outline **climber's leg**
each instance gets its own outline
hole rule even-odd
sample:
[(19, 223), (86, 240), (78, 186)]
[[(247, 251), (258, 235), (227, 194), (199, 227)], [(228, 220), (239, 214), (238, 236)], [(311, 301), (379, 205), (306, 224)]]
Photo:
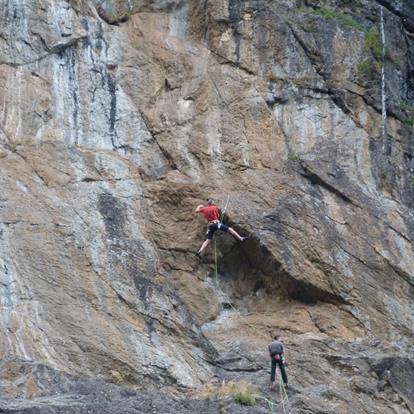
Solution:
[(226, 227), (226, 229), (221, 228), (221, 230), (228, 232), (235, 238), (239, 241), (243, 241), (248, 238), (247, 237), (243, 237), (240, 235), (232, 228), (222, 224), (221, 226), (224, 227)]
[(278, 363), (282, 377), (284, 385), (286, 386), (288, 383), (287, 375), (286, 372), (285, 365), (281, 359), (280, 360), (276, 362)]
[(213, 238), (214, 233), (218, 228), (218, 224), (214, 223), (208, 225), (206, 239), (203, 243), (199, 250), (199, 251), (195, 254), (200, 255), (210, 243)]
[(203, 243), (199, 250), (196, 254), (199, 255), (204, 251), (206, 247), (210, 244), (211, 241), (212, 240), (207, 238)]

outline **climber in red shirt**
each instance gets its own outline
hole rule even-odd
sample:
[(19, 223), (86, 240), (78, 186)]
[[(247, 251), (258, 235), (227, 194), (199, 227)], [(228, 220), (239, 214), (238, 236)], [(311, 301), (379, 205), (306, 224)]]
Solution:
[(218, 209), (216, 205), (214, 205), (213, 200), (210, 199), (207, 206), (198, 205), (195, 211), (199, 213), (202, 213), (208, 222), (207, 229), (207, 233), (206, 238), (199, 250), (196, 254), (200, 255), (202, 252), (208, 245), (211, 241), (216, 230), (220, 230), (226, 232), (228, 232), (235, 238), (239, 241), (244, 241), (248, 237), (243, 237), (238, 234), (234, 229), (220, 222), (220, 214)]

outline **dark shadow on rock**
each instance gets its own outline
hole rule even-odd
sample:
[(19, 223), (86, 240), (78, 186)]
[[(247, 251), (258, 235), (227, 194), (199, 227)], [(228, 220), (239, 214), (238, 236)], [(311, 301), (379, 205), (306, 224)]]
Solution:
[[(230, 283), (233, 287), (235, 296), (239, 298), (253, 294), (261, 289), (281, 300), (296, 300), (308, 304), (313, 304), (319, 301), (336, 304), (346, 304), (345, 300), (304, 281), (298, 279), (288, 272), (256, 235), (251, 235), (245, 242), (235, 242), (230, 236), (217, 236), (217, 247), (220, 251), (218, 262), (218, 271), (224, 282)], [(246, 230), (235, 225), (228, 220), (228, 224), (241, 234), (249, 234)]]
[(370, 363), (377, 375), (388, 381), (393, 388), (403, 399), (409, 408), (411, 412), (414, 412), (414, 361), (408, 358), (396, 357), (386, 357)]

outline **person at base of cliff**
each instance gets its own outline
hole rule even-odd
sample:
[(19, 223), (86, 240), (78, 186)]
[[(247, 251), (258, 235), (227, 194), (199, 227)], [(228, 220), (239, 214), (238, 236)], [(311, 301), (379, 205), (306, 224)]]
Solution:
[(243, 237), (238, 234), (234, 229), (220, 222), (220, 213), (218, 207), (214, 204), (213, 200), (209, 199), (207, 206), (202, 205), (198, 205), (195, 211), (204, 215), (204, 216), (208, 222), (206, 238), (196, 255), (200, 255), (210, 243), (213, 238), (215, 231), (219, 230), (230, 233), (233, 237), (239, 241), (244, 241), (248, 237)]
[(268, 347), (269, 352), (271, 361), (271, 373), (270, 384), (271, 388), (274, 388), (275, 385), (276, 369), (278, 365), (279, 367), (285, 388), (288, 384), (287, 373), (286, 375), (285, 364), (284, 349), (281, 337), (280, 335), (276, 335), (273, 340)]

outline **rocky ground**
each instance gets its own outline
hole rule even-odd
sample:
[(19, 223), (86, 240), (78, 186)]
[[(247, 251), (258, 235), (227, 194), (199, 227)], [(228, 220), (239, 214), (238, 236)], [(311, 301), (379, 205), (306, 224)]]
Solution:
[[(413, 240), (414, 10), (410, 1), (217, 0), (37, 1), (0, 0), (0, 307), (0, 412), (29, 413), (288, 412), (287, 401), (268, 387), (269, 364), (266, 348), (274, 332), (281, 332), (286, 344), (290, 382), (289, 405), (294, 413), (414, 413), (414, 281)], [(205, 233), (205, 222), (194, 213), (195, 206), (210, 197), (227, 207), (225, 221), (249, 239), (242, 244), (223, 234), (201, 259), (195, 256)], [(242, 407), (222, 390), (245, 383), (258, 398), (255, 407)], [(381, 118), (381, 69), (385, 66), (387, 123), (384, 135)], [(381, 36), (381, 6), (384, 18), (385, 58)]]

